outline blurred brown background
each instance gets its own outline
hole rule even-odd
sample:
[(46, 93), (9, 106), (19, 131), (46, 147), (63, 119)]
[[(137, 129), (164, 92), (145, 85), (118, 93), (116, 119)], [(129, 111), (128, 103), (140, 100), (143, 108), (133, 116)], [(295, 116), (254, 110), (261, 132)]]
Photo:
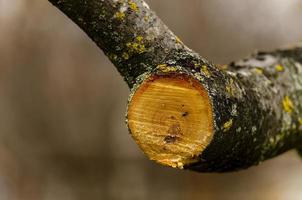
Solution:
[[(0, 0), (0, 200), (80, 200), (84, 199), (121, 200), (155, 200), (248, 199), (297, 200), (302, 199), (302, 160), (292, 151), (260, 165), (241, 172), (225, 174), (199, 174), (192, 172), (175, 170), (157, 165), (150, 161), (143, 155), (129, 135), (124, 120), (124, 116), (128, 94), (128, 88), (113, 66), (103, 54), (85, 35), (81, 30), (45, 0)], [(245, 56), (257, 49), (266, 50), (302, 41), (302, 0), (185, 0), (148, 0), (149, 4), (180, 38), (189, 46), (205, 57), (217, 63), (225, 63)]]

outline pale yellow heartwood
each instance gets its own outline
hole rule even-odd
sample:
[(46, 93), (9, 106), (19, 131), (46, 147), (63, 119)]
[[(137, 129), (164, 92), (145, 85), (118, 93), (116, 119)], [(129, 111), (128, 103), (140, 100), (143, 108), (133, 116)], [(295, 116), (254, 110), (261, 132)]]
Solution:
[(197, 157), (211, 141), (213, 133), (213, 127), (212, 110), (209, 98), (207, 92), (200, 85), (198, 81), (188, 77), (177, 75), (179, 76), (160, 76), (151, 78), (144, 82), (135, 93), (129, 105), (128, 114), (128, 124), (133, 137), (141, 148), (149, 158), (162, 164), (177, 168), (181, 168), (185, 165), (196, 161)]

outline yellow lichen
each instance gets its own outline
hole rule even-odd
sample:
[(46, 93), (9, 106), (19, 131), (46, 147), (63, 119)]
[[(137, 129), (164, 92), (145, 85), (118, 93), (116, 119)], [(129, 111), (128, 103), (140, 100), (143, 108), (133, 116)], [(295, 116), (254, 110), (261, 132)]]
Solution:
[(292, 113), (294, 108), (294, 105), (291, 99), (287, 96), (285, 96), (282, 103), (283, 105), (283, 109), (288, 113)]
[(300, 117), (301, 118), (298, 118), (299, 123), (302, 127), (302, 117)]
[(175, 38), (176, 43), (183, 44), (183, 43), (177, 35)]
[(130, 59), (129, 58), (129, 54), (125, 52), (122, 54), (122, 57), (126, 60)]
[(138, 7), (136, 3), (130, 0), (128, 2), (130, 9), (136, 12), (138, 11)]
[(122, 19), (123, 21), (125, 17), (125, 13), (121, 12), (116, 12), (114, 16), (114, 18), (115, 18), (122, 21)]
[(254, 68), (254, 71), (258, 74), (263, 74), (263, 69), (259, 68)]
[(275, 68), (278, 72), (282, 72), (284, 69), (285, 68), (281, 65), (279, 64), (275, 66)]
[(166, 68), (167, 66), (167, 64), (160, 64), (156, 67), (161, 69), (163, 68)]
[(228, 93), (232, 96), (234, 96), (234, 91), (233, 86), (234, 80), (232, 79), (230, 79), (226, 86), (226, 89), (227, 93)]
[(145, 46), (143, 43), (143, 38), (142, 36), (138, 36), (136, 37), (134, 42), (128, 42), (126, 45), (128, 49), (129, 53), (136, 53), (140, 54), (145, 52), (146, 51)]
[(226, 87), (226, 91), (230, 94), (231, 94), (231, 88), (228, 84)]
[(167, 64), (160, 64), (156, 67), (161, 71), (166, 73), (169, 72), (173, 72), (177, 71), (177, 67), (175, 66), (167, 66)]
[(211, 75), (206, 65), (203, 65), (201, 68), (201, 73), (202, 71), (204, 75), (209, 78)]
[(145, 52), (145, 45), (142, 44), (138, 46), (138, 53), (142, 53)]
[(145, 23), (146, 22), (149, 20), (149, 16), (144, 16)]
[(137, 36), (136, 39), (138, 42), (142, 42), (143, 38), (142, 36)]
[(194, 63), (194, 67), (197, 68), (201, 67), (200, 66), (200, 64), (198, 63)]
[(117, 55), (112, 53), (109, 54), (109, 59), (112, 60), (116, 60), (117, 59)]
[(229, 131), (233, 124), (233, 119), (230, 119), (230, 120), (224, 123), (223, 128), (223, 132), (225, 132)]
[(143, 44), (135, 43), (136, 42), (132, 43), (130, 42), (125, 45), (128, 47), (128, 48), (130, 52), (138, 53), (140, 54), (144, 52), (145, 52), (145, 46)]
[(228, 65), (224, 64), (217, 64), (217, 67), (222, 70), (227, 70), (228, 69)]

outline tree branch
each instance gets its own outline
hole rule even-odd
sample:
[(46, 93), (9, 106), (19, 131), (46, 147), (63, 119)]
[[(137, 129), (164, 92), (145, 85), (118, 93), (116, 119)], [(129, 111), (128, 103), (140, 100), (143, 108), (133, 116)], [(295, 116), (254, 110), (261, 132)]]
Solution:
[(159, 163), (173, 167), (186, 168), (198, 171), (231, 171), (246, 168), (273, 157), (293, 148), (302, 148), (302, 47), (270, 52), (259, 52), (246, 59), (223, 66), (217, 66), (210, 63), (185, 46), (161, 21), (149, 8), (145, 2), (140, 0), (49, 0), (83, 29), (94, 42), (101, 48), (114, 64), (132, 89), (132, 94), (129, 101), (127, 118), (130, 131), (134, 139), (149, 158)]
[(125, 0), (110, 0), (106, 1), (98, 0), (49, 0), (52, 4), (56, 6), (86, 32), (89, 37), (100, 47), (113, 63), (131, 88), (135, 82), (136, 78), (144, 73), (153, 69), (159, 64), (164, 62), (169, 59), (177, 59), (178, 54), (185, 54), (182, 56), (188, 56), (199, 57), (181, 43), (182, 42), (170, 31), (148, 6), (144, 1), (136, 0), (129, 1)]

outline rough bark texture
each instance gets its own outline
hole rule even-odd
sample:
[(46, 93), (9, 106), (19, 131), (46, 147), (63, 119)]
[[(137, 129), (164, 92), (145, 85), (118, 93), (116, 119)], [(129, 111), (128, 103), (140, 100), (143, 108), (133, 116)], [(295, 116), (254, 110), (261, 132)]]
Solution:
[(210, 68), (208, 68), (209, 73), (212, 74), (210, 78), (202, 78), (201, 83), (206, 86), (211, 97), (214, 112), (215, 130), (214, 138), (210, 144), (200, 156), (200, 162), (188, 168), (200, 171), (226, 171), (244, 168), (254, 165), (280, 154), (292, 148), (301, 146), (302, 142), (302, 125), (301, 121), (302, 111), (302, 48), (294, 48), (290, 50), (280, 50), (270, 53), (258, 53), (249, 58), (231, 64), (226, 71), (217, 73)]
[(259, 163), (293, 148), (302, 148), (302, 48), (298, 47), (287, 50), (279, 50), (267, 53), (261, 52), (253, 55), (249, 58), (220, 67), (210, 63), (189, 49), (168, 29), (142, 0), (48, 0), (51, 2), (82, 28), (95, 43), (101, 48), (114, 64), (134, 92), (139, 87), (140, 83), (153, 74), (163, 75), (173, 73), (183, 73), (192, 76), (200, 82), (207, 91), (211, 100), (214, 116), (214, 138), (204, 151), (200, 153), (196, 163), (185, 166), (186, 168), (198, 171), (214, 171), (218, 172), (242, 169)]
[(102, 49), (116, 67), (131, 88), (135, 82), (136, 78), (144, 73), (153, 69), (159, 64), (169, 60), (175, 60), (182, 59), (186, 57), (198, 57), (198, 55), (183, 45), (183, 44), (163, 23), (148, 6), (144, 1), (138, 0), (52, 0), (48, 0), (57, 7), (85, 31), (90, 38)]

